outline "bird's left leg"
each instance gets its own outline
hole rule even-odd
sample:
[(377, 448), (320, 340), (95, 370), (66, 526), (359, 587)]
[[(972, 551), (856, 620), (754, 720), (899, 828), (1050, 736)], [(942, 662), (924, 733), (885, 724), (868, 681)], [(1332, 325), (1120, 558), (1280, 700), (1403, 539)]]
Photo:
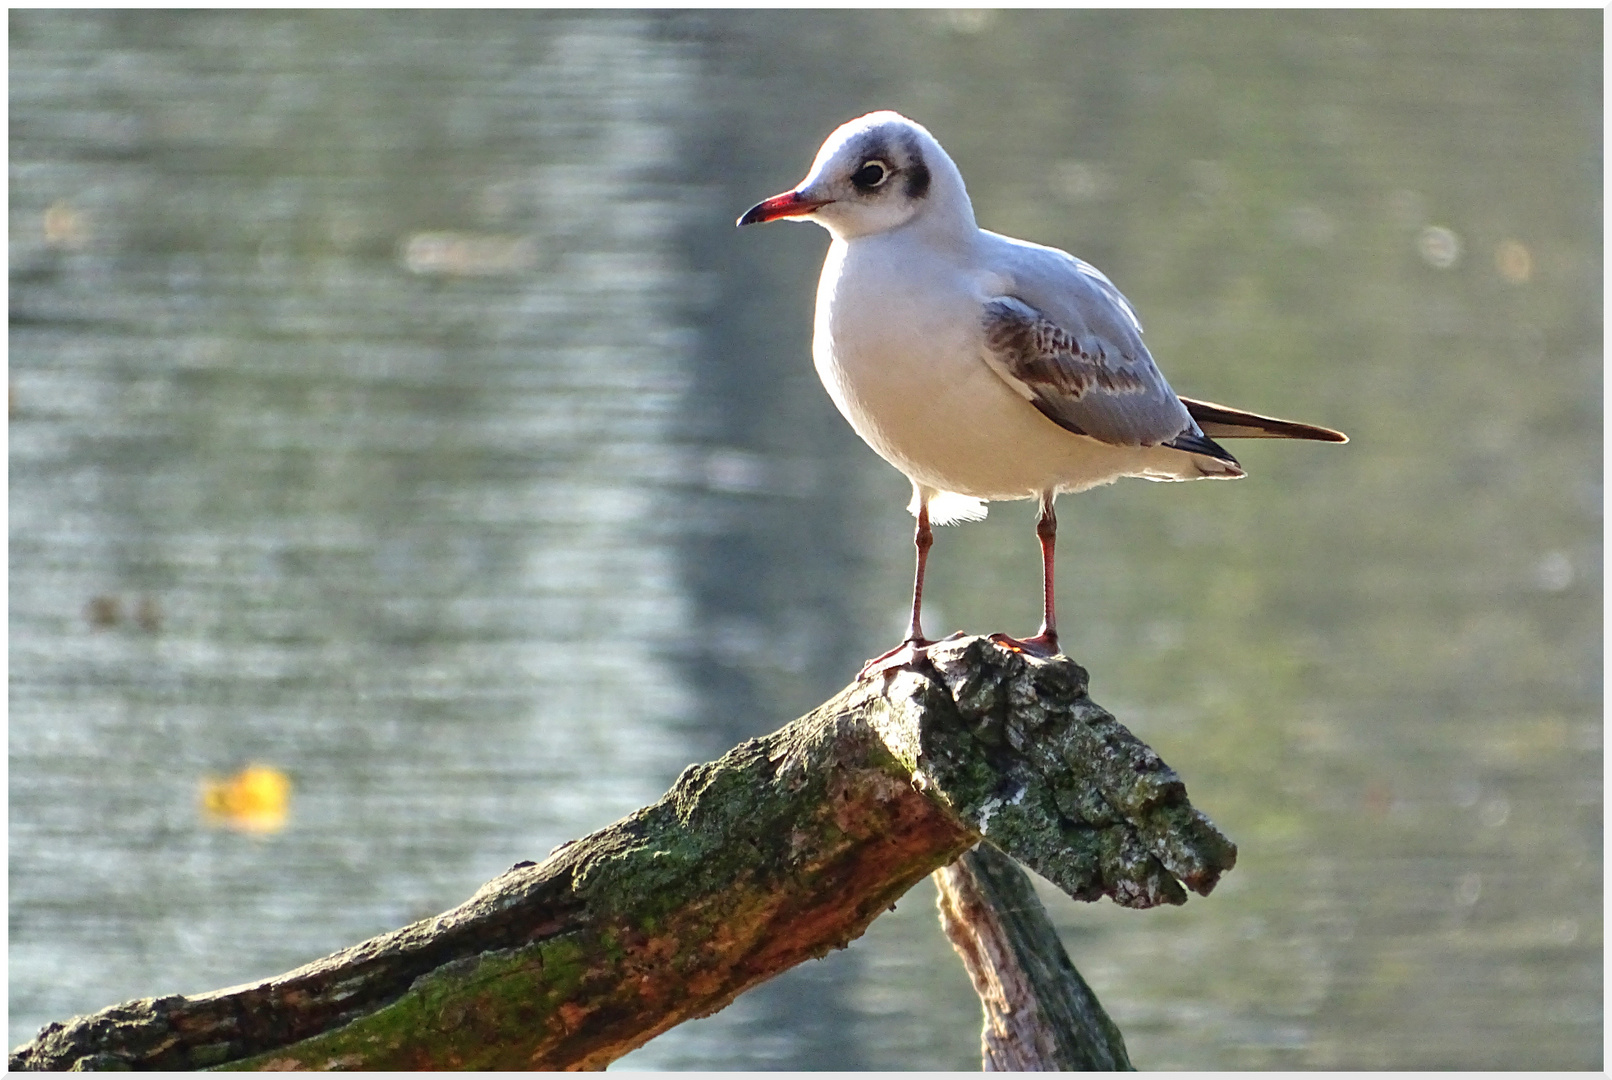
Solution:
[(1043, 618), (1040, 630), (1036, 636), (1021, 641), (1002, 634), (992, 634), (991, 639), (1016, 650), (1047, 657), (1055, 655), (1060, 651), (1056, 623), (1054, 590), (1056, 519), (1053, 504), (1056, 492), (1042, 492), (1036, 530), (1043, 557)]
[(924, 637), (920, 623), (922, 598), (927, 557), (933, 538), (928, 509), (928, 501), (921, 492), (915, 490), (915, 499), (918, 507), (914, 540), (916, 551), (916, 563), (911, 614), (906, 636), (902, 643), (878, 657), (867, 661), (858, 676), (863, 678), (925, 659), (924, 648), (933, 643)]

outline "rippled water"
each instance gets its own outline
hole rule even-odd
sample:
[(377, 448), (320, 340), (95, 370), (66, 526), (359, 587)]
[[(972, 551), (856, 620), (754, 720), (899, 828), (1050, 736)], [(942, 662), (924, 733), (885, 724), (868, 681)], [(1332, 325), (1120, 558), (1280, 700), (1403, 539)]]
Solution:
[[(1345, 428), (1349, 447), (1243, 445), (1239, 485), (1119, 485), (1060, 504), (1065, 646), (1093, 671), (1093, 693), (1182, 772), (1197, 802), (1241, 845), (1242, 861), (1212, 897), (1146, 914), (1046, 897), (1070, 950), (1145, 1068), (1599, 1068), (1601, 1057), (1600, 13), (164, 13), (24, 12), (11, 15), (10, 1036), (135, 995), (204, 990), (268, 975), (462, 900), (489, 876), (654, 799), (681, 767), (806, 711), (899, 634), (910, 552), (903, 481), (848, 433), (809, 369), (810, 293), (825, 239), (811, 228), (731, 229), (738, 211), (798, 178), (825, 132), (861, 110), (893, 106), (928, 124), (960, 163), (985, 226), (1070, 248), (1106, 269), (1140, 308), (1152, 348), (1179, 391)], [(977, 1068), (977, 1002), (937, 927), (926, 883), (854, 945), (652, 1042), (622, 1063), (646, 1068)], [(1031, 628), (1037, 565), (1027, 506), (1003, 505), (985, 523), (941, 531), (932, 563), (930, 632)], [(281, 769), (294, 784), (287, 825), (271, 834), (216, 828), (197, 810), (200, 783), (252, 762)]]

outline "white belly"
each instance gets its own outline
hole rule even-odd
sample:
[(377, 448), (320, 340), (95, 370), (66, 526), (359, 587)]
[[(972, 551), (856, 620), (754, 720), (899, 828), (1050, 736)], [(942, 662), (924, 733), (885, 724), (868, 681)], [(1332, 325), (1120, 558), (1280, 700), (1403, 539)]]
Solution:
[[(975, 281), (941, 268), (928, 277), (908, 265), (901, 274), (882, 274), (872, 265), (845, 266), (847, 246), (837, 241), (830, 249), (819, 288), (814, 343), (814, 365), (833, 401), (860, 436), (882, 457), (920, 486), (987, 500), (1032, 498), (1044, 491), (1075, 491), (1152, 471), (1160, 454), (1186, 458), (1174, 452), (1114, 446), (1069, 432), (1050, 421), (993, 372), (984, 361), (981, 304), (995, 282)], [(857, 286), (878, 281), (879, 292)]]

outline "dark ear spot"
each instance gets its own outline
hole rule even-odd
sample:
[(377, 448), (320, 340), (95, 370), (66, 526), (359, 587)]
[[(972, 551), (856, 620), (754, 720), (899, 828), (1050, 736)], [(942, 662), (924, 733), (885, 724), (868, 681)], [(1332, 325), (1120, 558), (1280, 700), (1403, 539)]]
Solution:
[(909, 162), (902, 171), (906, 174), (905, 193), (909, 199), (921, 199), (926, 196), (930, 185), (931, 175), (923, 159), (920, 143), (909, 135), (902, 140)]
[(926, 196), (930, 183), (930, 172), (919, 158), (905, 170), (906, 175), (905, 190), (907, 196), (912, 199), (920, 199)]

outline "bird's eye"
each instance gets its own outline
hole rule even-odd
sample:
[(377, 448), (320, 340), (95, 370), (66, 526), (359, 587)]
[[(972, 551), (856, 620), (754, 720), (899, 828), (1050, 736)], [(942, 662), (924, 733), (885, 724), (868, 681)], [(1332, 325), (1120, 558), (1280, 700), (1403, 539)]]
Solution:
[(877, 159), (873, 159), (866, 162), (852, 175), (851, 180), (854, 186), (863, 191), (870, 191), (879, 187), (888, 179), (891, 171), (886, 163)]

